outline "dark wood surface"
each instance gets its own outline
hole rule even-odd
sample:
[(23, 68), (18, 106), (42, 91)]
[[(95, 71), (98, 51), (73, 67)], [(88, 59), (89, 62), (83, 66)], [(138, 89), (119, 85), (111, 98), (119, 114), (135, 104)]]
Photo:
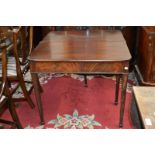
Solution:
[(137, 87), (133, 87), (133, 92), (135, 99), (138, 109), (141, 119), (143, 126), (146, 129), (155, 129), (155, 103), (154, 105), (155, 99), (155, 87), (144, 87), (140, 86), (142, 87), (135, 86)]
[(123, 61), (127, 60), (128, 61), (131, 57), (128, 51), (129, 51), (125, 43), (121, 33), (120, 31), (91, 31), (87, 30), (89, 31), (81, 31), (79, 32), (75, 31), (71, 31), (53, 32), (49, 33), (39, 45), (33, 52), (31, 55), (31, 60), (38, 61), (88, 61), (105, 61)]
[(144, 27), (140, 27), (139, 32), (139, 36), (138, 53), (138, 68), (143, 79), (143, 83), (146, 85), (155, 85), (155, 27), (147, 26), (149, 27), (145, 26)]
[(130, 62), (130, 70), (131, 72), (134, 68), (135, 63), (136, 65), (137, 55), (137, 46), (138, 36), (137, 38), (138, 30), (138, 26), (126, 26), (122, 28), (122, 32), (125, 39), (128, 47), (131, 54), (132, 58)]
[(110, 31), (99, 30), (93, 31), (85, 30), (87, 31), (70, 31), (50, 32), (39, 44), (34, 50), (31, 54), (29, 59), (30, 61), (30, 68), (34, 84), (36, 96), (42, 124), (44, 123), (43, 113), (41, 99), (38, 89), (36, 80), (37, 78), (37, 73), (42, 72), (65, 73), (69, 73), (98, 74), (121, 74), (122, 80), (122, 93), (120, 115), (120, 127), (122, 126), (124, 109), (125, 99), (126, 84), (127, 84), (129, 62), (131, 58), (130, 54), (123, 36), (121, 31), (112, 30)]

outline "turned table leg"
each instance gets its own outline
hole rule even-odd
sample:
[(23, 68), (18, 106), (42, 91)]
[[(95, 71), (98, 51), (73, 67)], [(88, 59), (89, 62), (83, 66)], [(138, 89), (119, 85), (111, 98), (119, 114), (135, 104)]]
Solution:
[(126, 91), (127, 86), (128, 74), (123, 74), (122, 77), (122, 85), (121, 100), (120, 114), (120, 118), (119, 127), (123, 127), (123, 118), (125, 105)]
[(119, 91), (119, 87), (120, 83), (121, 75), (116, 75), (116, 84), (115, 95), (115, 99), (114, 104), (117, 105), (118, 103)]

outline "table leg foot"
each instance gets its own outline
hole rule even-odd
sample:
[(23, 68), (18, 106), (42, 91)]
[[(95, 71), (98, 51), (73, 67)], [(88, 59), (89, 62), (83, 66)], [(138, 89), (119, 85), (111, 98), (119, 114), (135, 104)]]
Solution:
[(43, 120), (41, 123), (40, 121), (40, 125), (45, 125), (45, 122)]
[(118, 101), (116, 101), (115, 100), (114, 105), (118, 105)]
[(123, 126), (122, 122), (121, 124), (120, 122), (119, 127), (122, 128)]

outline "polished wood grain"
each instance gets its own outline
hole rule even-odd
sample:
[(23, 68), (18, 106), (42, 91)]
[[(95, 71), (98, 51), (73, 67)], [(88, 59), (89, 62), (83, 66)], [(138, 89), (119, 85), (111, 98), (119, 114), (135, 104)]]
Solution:
[(139, 28), (139, 34), (138, 51), (138, 64), (137, 66), (140, 72), (142, 79), (142, 85), (154, 85), (155, 87), (155, 26), (144, 26)]
[[(133, 92), (135, 99), (138, 109), (141, 119), (143, 126), (146, 129), (155, 129), (155, 103), (154, 105), (155, 101), (155, 87), (141, 87), (135, 86), (137, 87), (133, 87)], [(151, 124), (149, 123), (150, 122), (151, 122)], [(148, 121), (149, 120), (149, 122)]]
[[(88, 30), (84, 31), (63, 31), (51, 32), (45, 36), (43, 40), (39, 44), (33, 51), (30, 56), (29, 61), (30, 59), (30, 68), (34, 82), (36, 79), (36, 74), (40, 72), (66, 73), (92, 74), (117, 74), (122, 75), (123, 82), (122, 87), (122, 96), (120, 114), (120, 127), (124, 126), (123, 125), (123, 117), (125, 100), (125, 96), (126, 86), (129, 68), (129, 62), (131, 58), (130, 54), (123, 36), (121, 31), (115, 30), (108, 31), (102, 30), (94, 30), (92, 31)], [(43, 112), (41, 104), (41, 99), (38, 91), (37, 86), (35, 86), (36, 98), (37, 98), (41, 121), (42, 125), (44, 123)], [(36, 85), (36, 82), (33, 83)], [(116, 101), (118, 100), (116, 97)]]
[[(128, 67), (129, 65), (127, 61), (121, 63), (117, 62), (86, 62), (79, 62), (81, 61), (75, 62), (66, 62), (60, 61), (54, 62), (56, 61), (51, 62), (49, 61), (45, 61), (41, 60), (43, 61), (38, 61), (36, 62), (34, 61), (30, 64), (32, 72), (36, 73), (39, 72), (43, 72), (64, 73), (79, 73), (92, 74), (97, 73), (95, 74), (100, 74), (108, 72), (109, 74), (120, 73), (128, 73)], [(124, 69), (127, 68), (127, 70)]]
[(129, 53), (129, 51), (125, 43), (125, 41), (120, 31), (91, 31), (87, 30), (89, 31), (72, 31), (66, 32), (68, 31), (53, 32), (49, 33), (39, 45), (33, 52), (31, 56), (31, 60), (38, 61), (70, 61), (101, 61), (123, 61), (127, 60), (128, 61), (131, 57)]

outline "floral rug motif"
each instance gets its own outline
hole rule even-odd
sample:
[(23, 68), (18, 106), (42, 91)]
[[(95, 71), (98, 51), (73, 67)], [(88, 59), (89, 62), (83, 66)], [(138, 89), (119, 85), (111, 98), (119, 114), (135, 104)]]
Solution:
[(95, 127), (93, 126), (103, 126), (100, 123), (94, 120), (95, 119), (95, 115), (94, 114), (90, 115), (83, 115), (79, 116), (77, 109), (76, 111), (75, 109), (72, 116), (68, 114), (64, 114), (64, 116), (60, 116), (58, 113), (57, 118), (57, 119), (49, 121), (48, 124), (54, 124), (54, 128), (59, 128), (63, 127), (65, 129), (69, 128), (74, 129), (81, 129), (85, 128), (92, 129)]
[[(49, 121), (47, 124), (48, 125), (42, 125), (35, 128), (37, 129), (50, 128), (48, 127), (44, 127), (50, 125), (54, 126), (51, 128), (56, 129), (60, 129), (58, 128), (63, 129), (94, 129), (95, 126), (103, 126), (100, 123), (94, 120), (95, 119), (95, 115), (94, 114), (90, 115), (82, 115), (80, 116), (78, 112), (79, 111), (75, 109), (73, 113), (73, 115), (65, 114), (62, 116), (58, 114), (57, 113), (57, 118)], [(34, 128), (29, 125), (24, 129), (32, 129)]]

